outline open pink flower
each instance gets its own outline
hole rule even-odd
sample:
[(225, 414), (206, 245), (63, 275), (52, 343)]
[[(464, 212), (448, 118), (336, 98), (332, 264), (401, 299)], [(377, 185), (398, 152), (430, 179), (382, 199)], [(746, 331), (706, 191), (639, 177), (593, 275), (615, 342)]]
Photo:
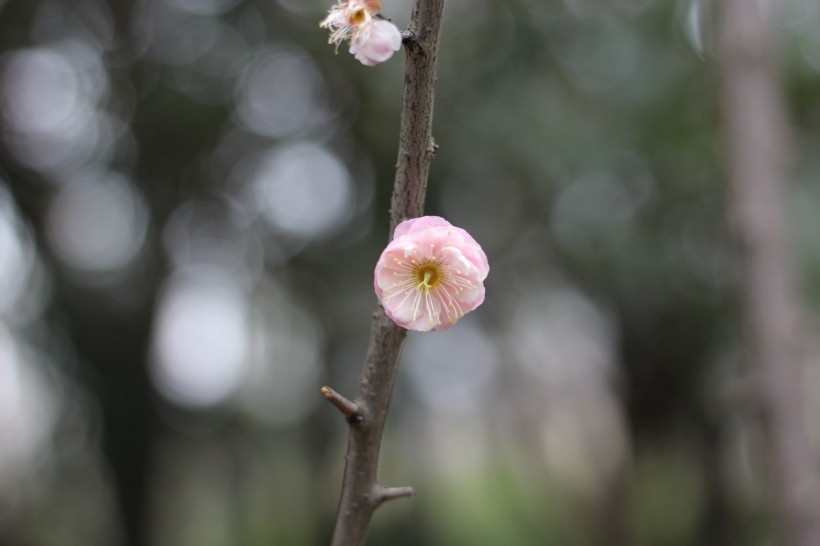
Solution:
[(427, 216), (404, 221), (396, 227), (393, 239), (384, 250), (376, 266), (374, 285), (376, 293), (388, 316), (400, 326), (417, 331), (443, 330), (449, 328), (466, 313), (475, 309), (484, 301), (485, 290), (483, 283), (489, 271), (488, 259), (480, 246), (466, 231), (437, 216)]
[(340, 0), (338, 4), (331, 8), (326, 18), (320, 23), (320, 27), (327, 28), (331, 31), (329, 43), (336, 45), (337, 51), (339, 44), (346, 40), (350, 40), (350, 52), (363, 64), (370, 66), (386, 61), (401, 47), (401, 35), (397, 27), (387, 20), (375, 18), (382, 6), (379, 0)]

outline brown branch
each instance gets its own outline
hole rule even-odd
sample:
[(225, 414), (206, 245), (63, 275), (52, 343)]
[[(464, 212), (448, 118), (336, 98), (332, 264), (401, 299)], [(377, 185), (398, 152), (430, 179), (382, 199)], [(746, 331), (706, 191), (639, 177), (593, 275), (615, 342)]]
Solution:
[(763, 412), (768, 454), (776, 484), (774, 500), (779, 512), (784, 538), (780, 543), (792, 546), (815, 546), (820, 544), (820, 484), (817, 473), (818, 469), (805, 429), (800, 382), (800, 364), (803, 329), (794, 266), (795, 258), (787, 236), (785, 181), (787, 177), (787, 119), (779, 86), (771, 17), (775, 3), (723, 0), (721, 18), (722, 102), (735, 227), (740, 240), (744, 271), (743, 301), (747, 356), (760, 381), (756, 388)]
[[(399, 352), (407, 332), (386, 316), (381, 305), (377, 305), (373, 315), (370, 341), (364, 369), (357, 395), (352, 403), (358, 410), (361, 420), (350, 420), (348, 447), (341, 495), (332, 546), (358, 546), (364, 544), (370, 521), (375, 510), (383, 501), (412, 495), (411, 487), (385, 488), (377, 483), (377, 470), (382, 435), (388, 411), (397, 369)], [(398, 156), (390, 213), (390, 234), (405, 219), (422, 216), (429, 168), (437, 147), (432, 138), (432, 124), (437, 54), (444, 0), (415, 0), (408, 30), (403, 35), (406, 57), (404, 88)]]
[(321, 388), (321, 392), (325, 398), (335, 406), (349, 420), (356, 421), (360, 421), (362, 417), (358, 406), (329, 387), (325, 386)]
[(379, 503), (382, 503), (390, 500), (412, 496), (414, 493), (413, 487), (395, 487), (385, 488), (378, 485), (376, 492), (375, 497)]

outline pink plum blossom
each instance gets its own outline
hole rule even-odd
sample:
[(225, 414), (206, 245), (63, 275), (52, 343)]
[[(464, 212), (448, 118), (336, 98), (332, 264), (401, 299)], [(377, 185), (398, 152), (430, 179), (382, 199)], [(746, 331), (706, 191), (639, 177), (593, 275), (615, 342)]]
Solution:
[(354, 55), (356, 59), (366, 66), (373, 66), (387, 60), (392, 56), (394, 52), (400, 49), (402, 40), (400, 32), (395, 25), (388, 21), (384, 20), (376, 20), (372, 23), (369, 35), (365, 40), (358, 37), (354, 37), (350, 46), (350, 53)]
[(480, 245), (463, 229), (453, 226), (441, 217), (426, 216), (404, 221), (396, 227), (393, 238), (381, 255), (375, 269), (374, 287), (387, 315), (401, 327), (418, 331), (444, 330), (450, 327), (465, 314), (475, 309), (484, 301), (485, 291), (483, 283), (489, 272), (488, 260)]
[(340, 0), (338, 4), (331, 8), (326, 18), (320, 23), (320, 27), (331, 30), (329, 43), (336, 45), (336, 49), (343, 41), (350, 40), (350, 53), (363, 64), (372, 66), (388, 60), (401, 46), (401, 35), (397, 27), (389, 21), (375, 17), (381, 9), (381, 4), (379, 0)]

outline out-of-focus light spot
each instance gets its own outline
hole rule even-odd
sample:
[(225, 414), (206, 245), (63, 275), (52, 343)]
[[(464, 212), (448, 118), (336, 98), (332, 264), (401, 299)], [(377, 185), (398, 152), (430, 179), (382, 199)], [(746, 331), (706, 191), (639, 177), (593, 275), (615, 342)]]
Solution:
[(195, 408), (203, 408), (226, 402), (240, 386), (246, 371), (248, 346), (247, 301), (243, 292), (229, 279), (211, 269), (189, 269), (172, 277), (164, 291), (155, 324), (151, 373), (156, 388), (165, 398), (180, 405)]
[(122, 122), (114, 116), (98, 113), (98, 115), (84, 117), (61, 132), (42, 136), (15, 134), (6, 135), (9, 146), (15, 153), (15, 158), (27, 165), (51, 176), (51, 181), (95, 163), (102, 163), (112, 154), (114, 144), (124, 129)]
[(271, 283), (265, 283), (258, 288), (259, 292), (254, 298), (258, 319), (253, 325), (252, 368), (243, 391), (246, 410), (257, 418), (273, 425), (288, 425), (303, 419), (318, 400), (313, 394), (319, 390), (318, 379), (324, 341), (321, 330), (311, 315), (293, 301), (284, 290)]
[(50, 46), (49, 50), (57, 53), (68, 60), (77, 77), (80, 91), (80, 101), (96, 105), (105, 100), (109, 95), (111, 90), (110, 79), (102, 55), (102, 51), (87, 42), (77, 39), (68, 39), (64, 41)]
[(6, 139), (10, 149), (15, 153), (15, 159), (26, 165), (45, 173), (54, 174), (73, 170), (89, 162), (96, 152), (99, 139), (97, 132), (97, 127), (92, 124), (93, 118), (88, 117), (62, 131), (59, 135), (36, 136), (17, 134), (7, 134)]
[(83, 42), (70, 40), (47, 48), (18, 50), (3, 58), (0, 74), (0, 110), (4, 127), (3, 137), (20, 161), (33, 168), (50, 173), (64, 173), (91, 161), (111, 148), (115, 142), (114, 135), (108, 128), (97, 106), (109, 93), (109, 79), (101, 62), (100, 53)]
[(53, 426), (56, 415), (55, 398), (42, 374), (37, 373), (37, 367), (26, 359), (28, 355), (17, 342), (14, 335), (0, 322), (0, 439), (0, 487), (13, 485), (36, 463)]
[(180, 268), (195, 266), (209, 266), (219, 269), (238, 281), (242, 281), (247, 285), (260, 274), (263, 264), (263, 245), (257, 233), (246, 227), (249, 221), (243, 208), (235, 205), (227, 200), (198, 200), (184, 203), (173, 213), (163, 229), (163, 240), (166, 252), (175, 267)]
[(277, 148), (262, 158), (252, 179), (250, 199), (260, 207), (265, 218), (272, 226), (297, 238), (308, 239), (319, 238), (342, 226), (350, 217), (353, 199), (353, 188), (348, 169), (336, 156), (323, 147), (312, 143), (299, 143)]
[(306, 132), (329, 122), (333, 118), (328, 108), (327, 89), (321, 73), (310, 56), (293, 45), (264, 50), (256, 54), (248, 65), (235, 90), (236, 113), (240, 122), (252, 132), (269, 137), (285, 137)]
[(33, 265), (33, 255), (30, 236), (20, 223), (10, 196), (4, 188), (0, 185), (0, 315), (8, 314), (14, 310), (21, 296), (27, 293), (27, 287)]
[(572, 183), (561, 192), (555, 202), (551, 216), (552, 231), (557, 242), (567, 252), (588, 256), (594, 256), (599, 253), (610, 252), (617, 247), (616, 243), (622, 242), (629, 234), (633, 218), (642, 202), (641, 197), (632, 193), (618, 180), (606, 172), (593, 172)]
[(544, 290), (540, 295), (531, 295), (519, 306), (511, 321), (509, 332), (510, 341), (519, 362), (535, 376), (553, 387), (565, 385), (580, 381), (596, 381), (605, 379), (614, 367), (615, 336), (611, 322), (595, 305), (582, 294), (570, 288)]
[(100, 273), (118, 270), (128, 266), (141, 249), (144, 243), (148, 224), (147, 210), (142, 198), (131, 184), (122, 176), (111, 173), (90, 173), (63, 186), (50, 205), (46, 220), (46, 231), (48, 239), (55, 253), (66, 265), (79, 272)]
[(403, 352), (403, 357), (407, 363), (404, 369), (409, 374), (414, 391), (427, 403), (437, 409), (461, 412), (471, 411), (481, 404), (482, 396), (481, 390), (485, 387), (495, 367), (497, 357), (494, 345), (482, 331), (467, 318), (459, 322), (458, 327), (428, 335), (409, 336)]
[(88, 114), (82, 110), (89, 106), (82, 100), (80, 83), (76, 72), (69, 59), (59, 53), (45, 49), (31, 49), (11, 54), (5, 61), (2, 74), (2, 98), (3, 104), (2, 115), (13, 129), (22, 133), (43, 134), (60, 131), (76, 122), (77, 118)]

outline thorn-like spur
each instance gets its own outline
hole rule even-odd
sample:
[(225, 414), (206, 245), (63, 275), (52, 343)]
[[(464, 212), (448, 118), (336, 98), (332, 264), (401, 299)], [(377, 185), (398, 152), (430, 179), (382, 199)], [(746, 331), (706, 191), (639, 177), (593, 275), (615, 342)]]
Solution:
[(361, 421), (362, 417), (359, 407), (357, 405), (327, 386), (323, 386), (320, 391), (326, 399), (330, 402), (351, 422), (356, 422)]

